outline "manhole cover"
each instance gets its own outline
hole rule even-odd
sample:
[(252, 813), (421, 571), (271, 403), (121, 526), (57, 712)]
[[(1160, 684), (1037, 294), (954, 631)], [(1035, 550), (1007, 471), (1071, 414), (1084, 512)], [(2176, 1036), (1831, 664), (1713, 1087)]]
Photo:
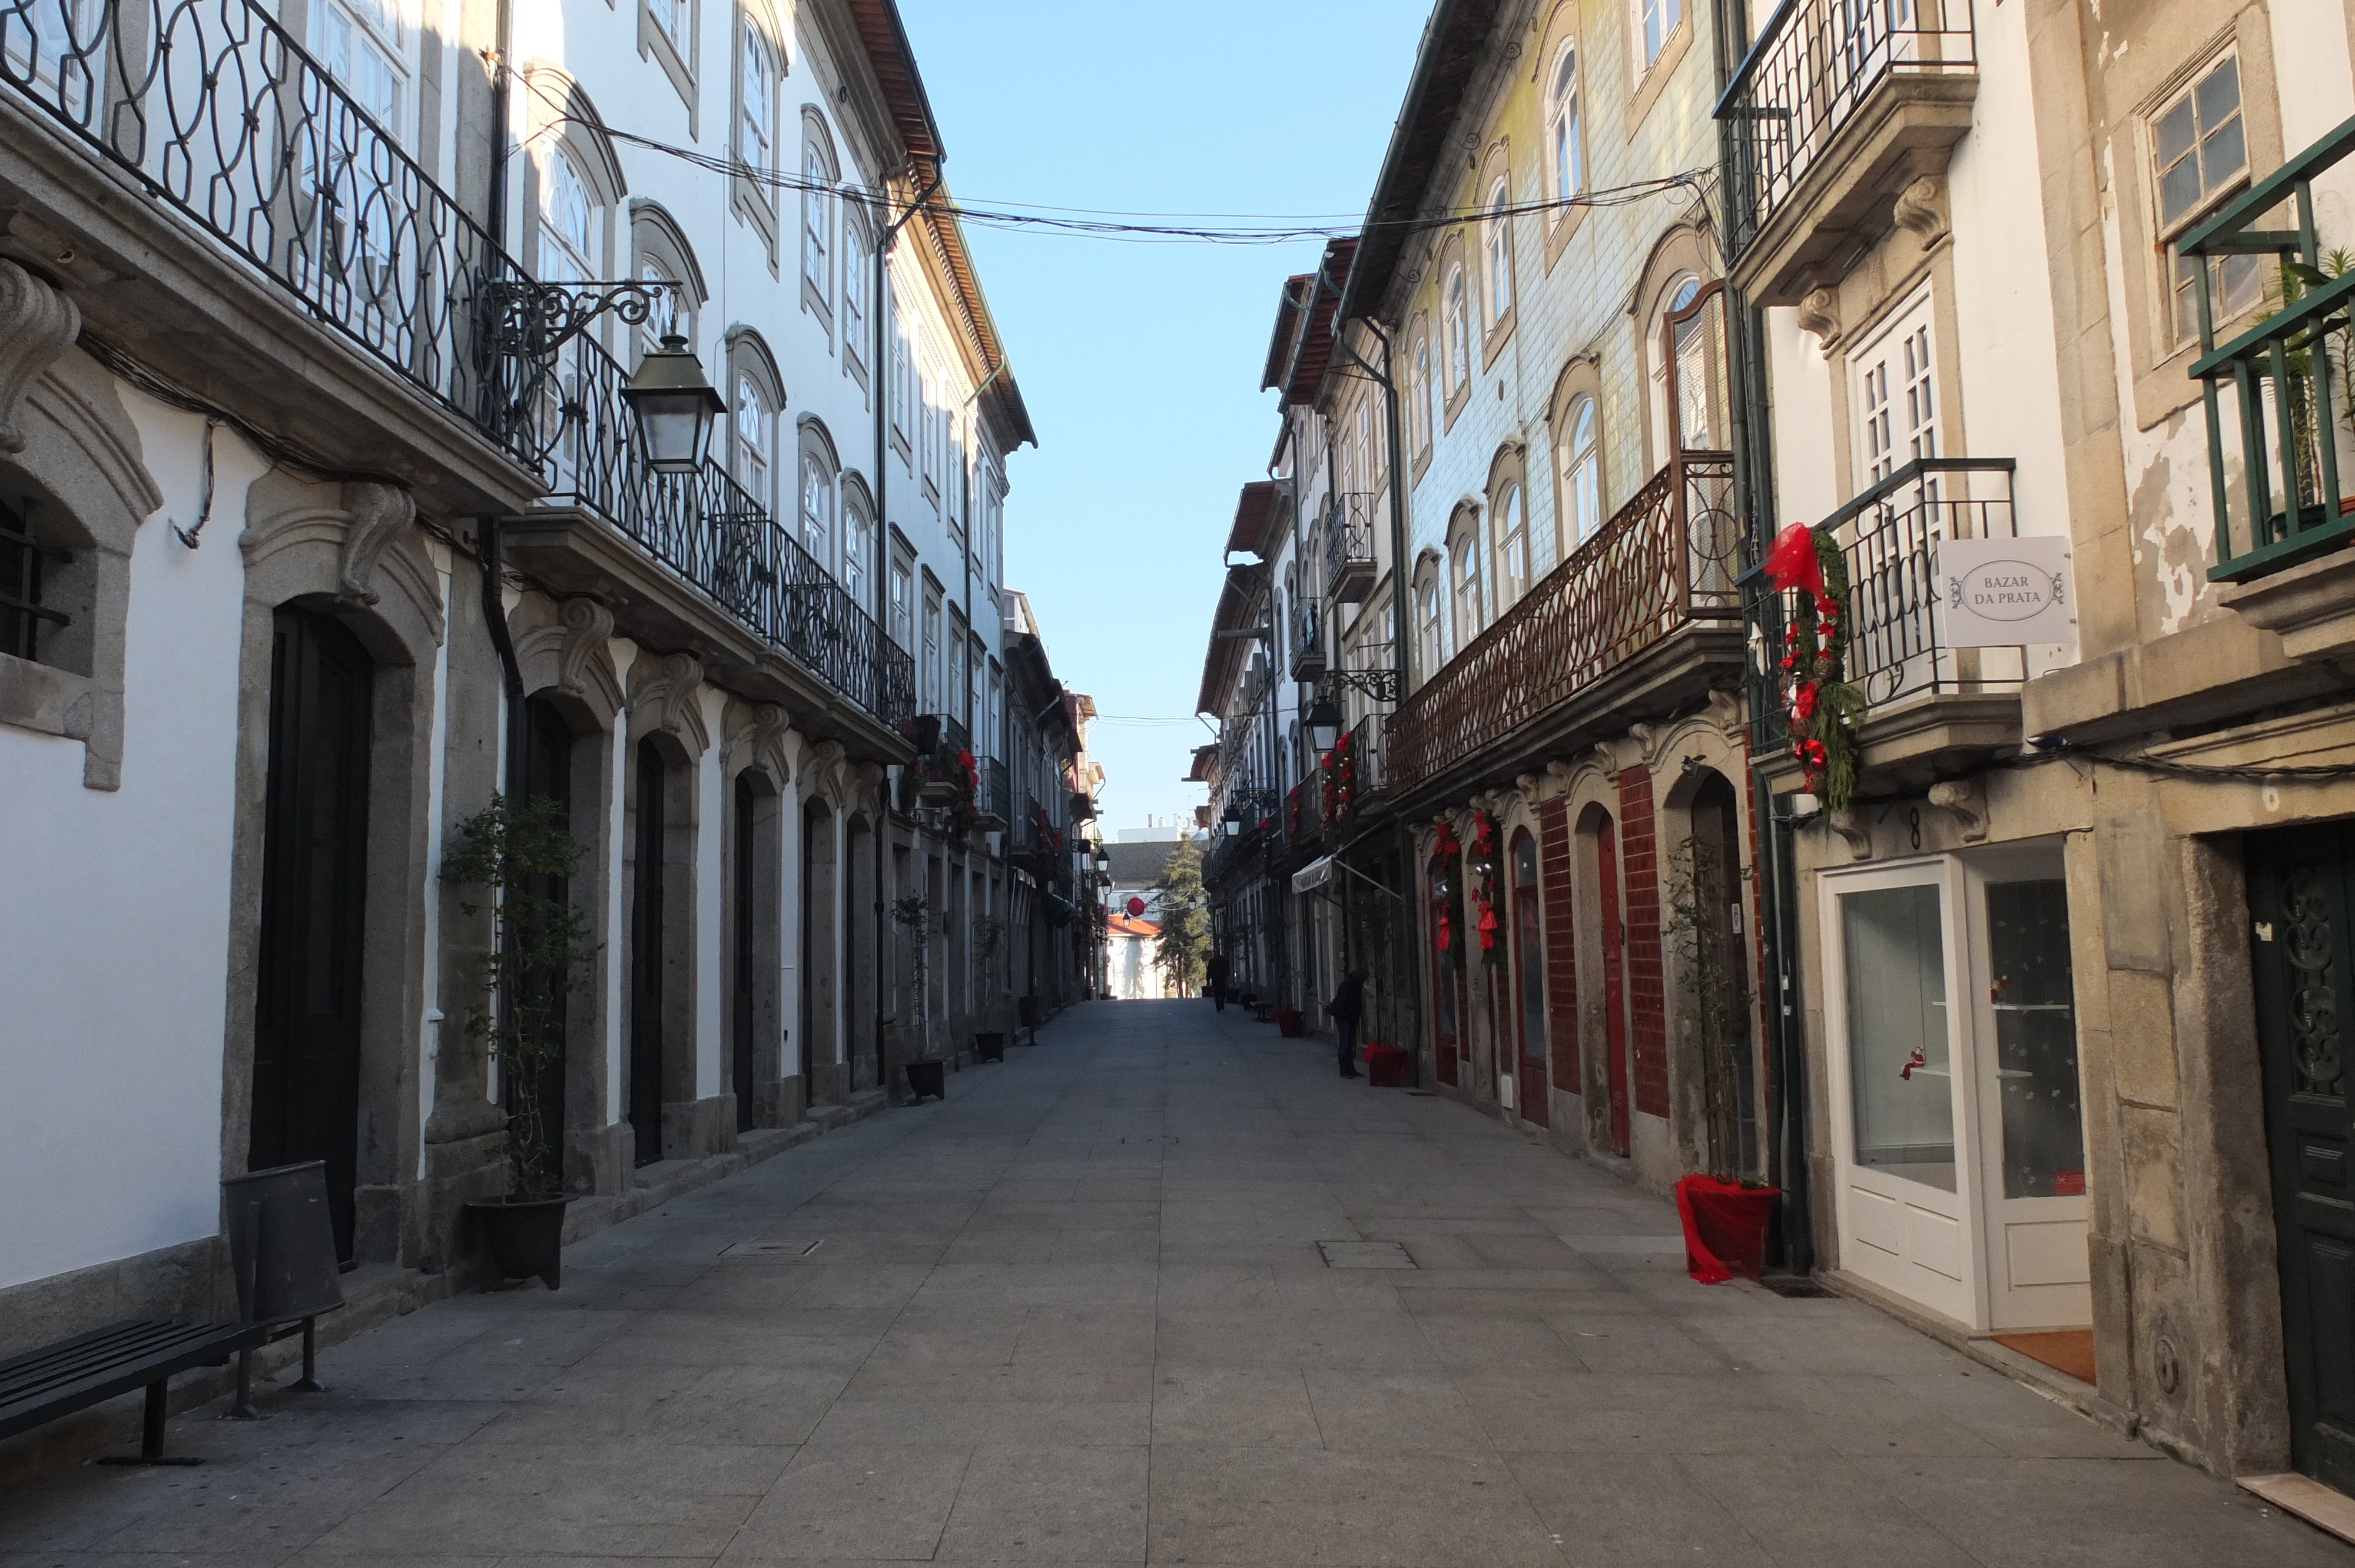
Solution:
[(1327, 1266), (1337, 1269), (1415, 1269), (1417, 1266), (1401, 1243), (1394, 1242), (1361, 1242), (1319, 1241), (1318, 1245)]
[(783, 1260), (807, 1256), (823, 1245), (822, 1238), (818, 1240), (758, 1240), (740, 1242), (725, 1248), (720, 1255), (724, 1257)]

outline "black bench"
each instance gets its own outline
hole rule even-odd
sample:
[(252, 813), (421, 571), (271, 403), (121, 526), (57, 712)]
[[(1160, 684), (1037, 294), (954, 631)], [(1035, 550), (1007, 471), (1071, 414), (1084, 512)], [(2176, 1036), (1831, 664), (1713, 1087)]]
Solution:
[(168, 1379), (175, 1373), (199, 1366), (225, 1364), (232, 1355), (261, 1345), (270, 1330), (264, 1324), (207, 1325), (184, 1322), (127, 1320), (0, 1361), (0, 1438), (11, 1436), (144, 1385), (145, 1394), (142, 1446), (139, 1456), (100, 1459), (102, 1464), (197, 1464), (200, 1458), (167, 1458), (163, 1455)]

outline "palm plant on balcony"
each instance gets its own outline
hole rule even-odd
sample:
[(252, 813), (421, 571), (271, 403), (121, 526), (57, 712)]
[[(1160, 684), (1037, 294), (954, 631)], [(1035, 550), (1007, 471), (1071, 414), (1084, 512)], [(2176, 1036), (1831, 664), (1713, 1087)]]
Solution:
[[(2318, 352), (2344, 402), (2337, 420), (2355, 431), (2355, 391), (2347, 379), (2355, 364), (2355, 326), (2345, 314), (2316, 325), (2291, 342), (2286, 355), (2286, 378), (2279, 390), (2281, 406), (2290, 424), (2291, 446), (2297, 466), (2298, 493), (2319, 497), (2322, 487), (2321, 440), (2338, 439), (2329, 410), (2318, 408), (2317, 355)], [(2355, 269), (2355, 255), (2342, 249), (2327, 253), (2318, 268), (2294, 259), (2282, 262), (2283, 311), (2296, 305), (2309, 289), (2326, 285)], [(2260, 324), (2280, 312), (2274, 312), (2260, 319)], [(2327, 505), (2339, 498), (2320, 497)]]

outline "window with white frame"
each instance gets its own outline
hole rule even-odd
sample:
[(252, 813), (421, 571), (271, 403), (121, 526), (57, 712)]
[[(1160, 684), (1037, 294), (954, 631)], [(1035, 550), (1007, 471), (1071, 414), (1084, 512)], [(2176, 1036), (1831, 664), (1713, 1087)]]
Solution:
[[(2158, 234), (2162, 242), (2171, 242), (2227, 196), (2245, 184), (2249, 169), (2237, 53), (2226, 52), (2162, 105), (2147, 122)], [(2220, 321), (2237, 315), (2260, 302), (2264, 276), (2259, 256), (2242, 255), (2211, 259), (2211, 296)], [(2197, 338), (2200, 260), (2177, 255), (2170, 247), (2166, 253), (2173, 340), (2178, 345)]]
[[(1575, 41), (1562, 45), (1549, 83), (1547, 101), (1547, 157), (1550, 195), (1554, 201), (1568, 201), (1584, 189), (1582, 128), (1578, 79), (1578, 54)], [(1550, 221), (1559, 221), (1566, 213), (1559, 210), (1550, 215)]]
[(1004, 681), (1002, 667), (995, 658), (988, 662), (986, 719), (981, 735), (976, 736), (977, 746), (992, 756), (1001, 756), (1000, 737), (1002, 722)]
[(813, 444), (802, 452), (799, 518), (803, 546), (818, 564), (830, 570), (837, 569), (833, 553), (834, 514), (837, 502), (835, 476), (831, 466)]
[(1517, 483), (1508, 483), (1497, 503), (1497, 529), (1495, 589), (1497, 611), (1500, 615), (1526, 593), (1529, 579), (1529, 552), (1521, 487)]
[(1419, 662), (1423, 676), (1427, 679), (1438, 670), (1445, 661), (1444, 634), (1442, 609), (1443, 598), (1436, 563), (1429, 563), (1419, 572), (1415, 590), (1415, 606)]
[(1454, 645), (1460, 650), (1478, 635), (1484, 625), (1484, 604), (1482, 593), (1479, 517), (1475, 513), (1465, 518), (1452, 546)]
[(864, 502), (846, 494), (842, 507), (843, 538), (839, 580), (847, 595), (864, 610), (871, 609), (866, 579), (874, 546), (874, 534)]
[(671, 269), (661, 260), (650, 256), (642, 258), (638, 269), (639, 281), (660, 287), (654, 289), (645, 332), (656, 340), (671, 335), (691, 335), (689, 306)]
[(1378, 482), (1372, 427), (1373, 416), (1372, 399), (1369, 397), (1360, 400), (1355, 412), (1354, 450), (1360, 487), (1364, 492), (1370, 493), (1376, 490)]
[(774, 431), (775, 411), (755, 376), (749, 370), (740, 369), (736, 376), (730, 435), (733, 478), (757, 504), (774, 515)]
[(543, 281), (554, 282), (585, 281), (598, 277), (596, 235), (598, 203), (573, 154), (560, 143), (550, 143), (540, 164), (539, 272)]
[(1629, 0), (1636, 14), (1636, 40), (1641, 52), (1639, 69), (1646, 69), (1657, 61), (1668, 40), (1672, 37), (1681, 19), (1681, 0)]
[(1465, 276), (1461, 264), (1450, 268), (1444, 289), (1444, 372), (1446, 380), (1445, 395), (1451, 401), (1468, 382), (1470, 365), (1468, 306)]
[(1506, 213), (1510, 204), (1508, 179), (1501, 174), (1491, 186), (1481, 228), (1485, 268), (1484, 322), (1487, 330), (1494, 331), (1511, 311), (1513, 297), (1509, 219)]
[(683, 58), (687, 52), (687, 35), (689, 29), (691, 0), (646, 0), (647, 13)]
[(1671, 421), (1678, 417), (1678, 411), (1670, 406), (1668, 368), (1673, 350), (1668, 318), (1697, 298), (1701, 286), (1700, 279), (1689, 272), (1677, 276), (1663, 291), (1657, 311), (1650, 322), (1645, 345), (1648, 363), (1651, 459), (1655, 469), (1667, 464), (1673, 444)]
[(868, 343), (868, 303), (870, 287), (868, 270), (871, 261), (864, 233), (857, 219), (846, 219), (843, 229), (843, 339), (847, 352), (864, 366), (871, 352)]
[[(741, 49), (737, 135), (739, 161), (763, 175), (776, 168), (777, 89), (780, 73), (773, 47), (747, 12), (741, 20)], [(655, 0), (658, 9), (662, 0)]]
[(914, 568), (911, 557), (903, 550), (895, 548), (890, 566), (889, 615), (891, 640), (903, 651), (911, 648), (913, 638), (913, 588)]
[(943, 602), (939, 594), (928, 588), (923, 602), (920, 664), (922, 687), (920, 711), (931, 714), (942, 712), (943, 675)]
[(1940, 455), (1930, 304), (1926, 294), (1913, 303), (1881, 334), (1850, 355), (1851, 398), (1856, 424), (1855, 446), (1861, 486), (1875, 484), (1912, 461)]
[(835, 202), (831, 191), (833, 174), (830, 159), (813, 133), (805, 143), (803, 172), (804, 185), (802, 198), (803, 254), (802, 277), (822, 304), (832, 303), (831, 271)]
[(1409, 417), (1412, 423), (1412, 442), (1419, 454), (1429, 448), (1433, 428), (1431, 354), (1428, 335), (1419, 335), (1415, 343), (1412, 365)]
[[(314, 0), (312, 12), (313, 42), (320, 61), (373, 120), (398, 142), (407, 142), (403, 113), (409, 92), (408, 32), (399, 0)], [(62, 29), (60, 0), (46, 0), (36, 11), (40, 30)]]
[(1563, 523), (1561, 550), (1566, 552), (1594, 535), (1602, 522), (1598, 418), (1595, 398), (1582, 393), (1573, 399), (1557, 434), (1559, 503)]

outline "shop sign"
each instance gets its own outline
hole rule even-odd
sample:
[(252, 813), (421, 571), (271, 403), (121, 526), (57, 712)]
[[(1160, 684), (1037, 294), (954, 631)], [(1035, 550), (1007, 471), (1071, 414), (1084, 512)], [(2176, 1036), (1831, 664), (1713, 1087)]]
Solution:
[(2070, 569), (2070, 541), (2062, 535), (1946, 540), (1938, 546), (1936, 565), (1945, 646), (1954, 648), (2065, 644), (2076, 640), (2076, 619)]

